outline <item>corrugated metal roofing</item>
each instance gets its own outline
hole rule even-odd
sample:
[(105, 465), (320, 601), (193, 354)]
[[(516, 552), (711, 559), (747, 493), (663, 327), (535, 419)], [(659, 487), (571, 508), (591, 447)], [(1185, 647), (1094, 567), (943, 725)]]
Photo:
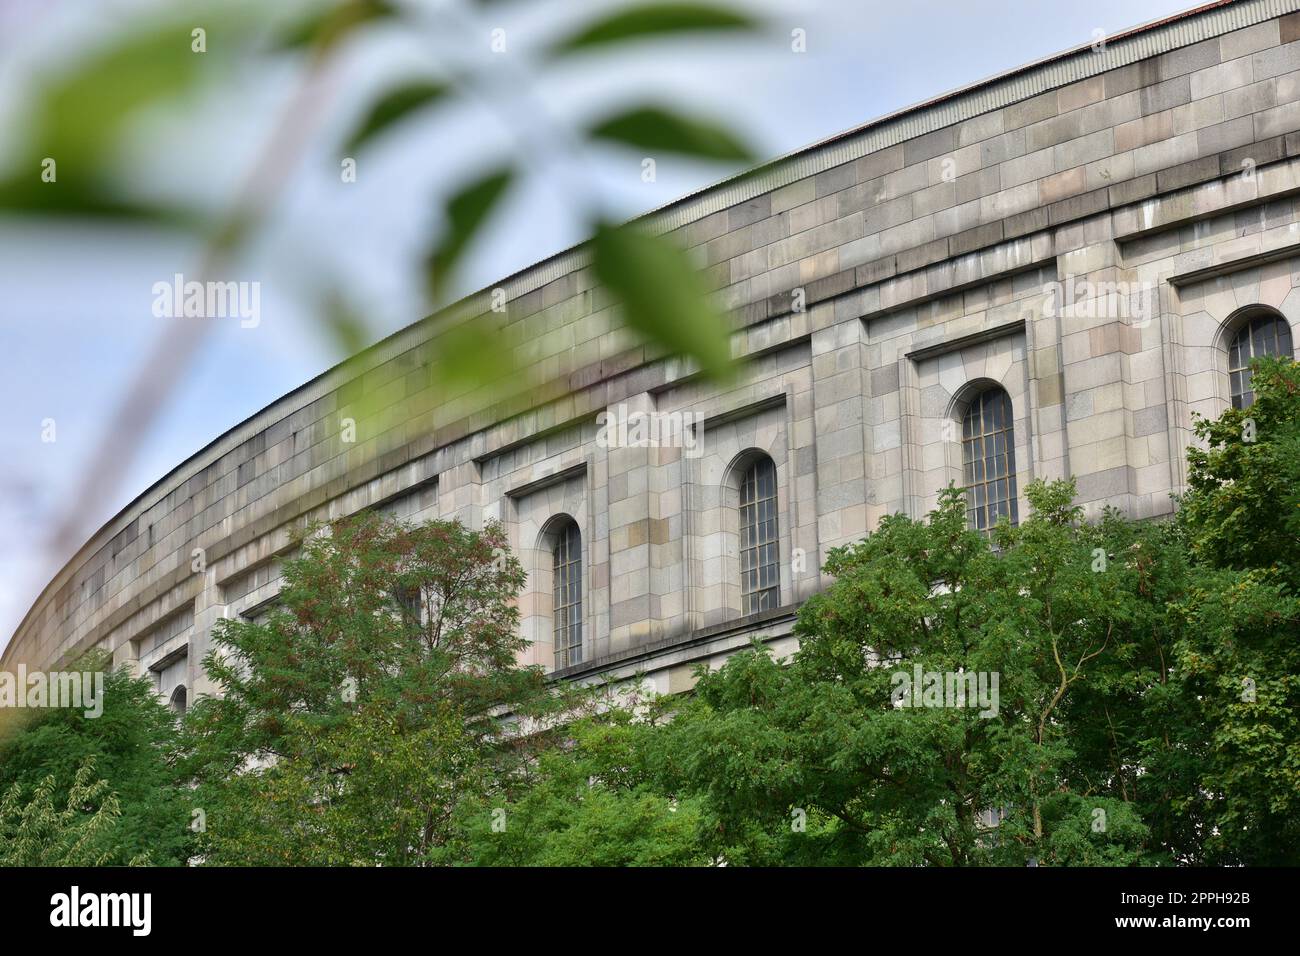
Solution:
[[(670, 231), (773, 190), (888, 147), (1090, 77), (1299, 10), (1300, 0), (1217, 0), (1165, 18), (1125, 30), (1106, 38), (1099, 52), (1091, 42), (923, 101), (769, 162), (756, 172), (750, 171), (705, 188), (644, 215), (637, 220), (657, 232)], [(508, 299), (522, 295), (587, 264), (586, 248), (580, 244), (493, 285), (505, 289)]]

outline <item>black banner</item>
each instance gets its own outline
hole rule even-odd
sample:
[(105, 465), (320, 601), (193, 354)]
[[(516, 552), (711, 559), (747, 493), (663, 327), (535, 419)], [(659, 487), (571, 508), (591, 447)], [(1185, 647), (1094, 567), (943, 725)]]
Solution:
[(1228, 944), (1258, 930), (1282, 932), (1295, 922), (1290, 891), (1296, 871), (1252, 869), (965, 869), (959, 870), (807, 869), (762, 870), (725, 868), (690, 870), (516, 870), (134, 869), (4, 870), (0, 911), (9, 939), (22, 939), (31, 934), (76, 935), (83, 944), (93, 935), (128, 945), (154, 940), (191, 942), (208, 936), (292, 941), (335, 944), (374, 939), (374, 933), (434, 933), (448, 943), (466, 933), (495, 944), (553, 934), (567, 912), (590, 932), (597, 925), (657, 934), (656, 925), (680, 940), (674, 923), (686, 916), (701, 936), (761, 937), (778, 927), (817, 938), (846, 932), (846, 920), (874, 944), (888, 940), (938, 946), (1032, 937), (1038, 931), (1068, 929), (1070, 938), (1123, 937), (1186, 939), (1193, 933)]

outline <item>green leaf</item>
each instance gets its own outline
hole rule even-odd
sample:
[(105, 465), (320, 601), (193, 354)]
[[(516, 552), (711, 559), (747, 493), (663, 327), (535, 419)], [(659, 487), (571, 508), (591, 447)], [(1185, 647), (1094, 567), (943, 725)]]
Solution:
[(598, 225), (593, 242), (593, 267), (598, 280), (622, 302), (628, 325), (675, 354), (690, 356), (708, 375), (724, 379), (732, 365), (726, 320), (712, 304), (707, 287), (683, 250), (665, 237), (652, 235), (633, 226), (616, 226), (605, 223)]
[(555, 57), (660, 35), (693, 32), (733, 31), (755, 29), (758, 21), (745, 14), (725, 7), (706, 4), (682, 3), (652, 3), (619, 11), (594, 22), (550, 48), (550, 56)]
[(196, 211), (174, 206), (132, 200), (114, 195), (92, 183), (78, 181), (65, 167), (58, 167), (58, 179), (54, 182), (43, 182), (38, 165), (24, 175), (16, 175), (0, 182), (0, 212), (8, 214), (85, 219), (101, 219), (148, 224), (199, 231), (207, 224), (205, 217)]
[(720, 124), (683, 116), (656, 106), (643, 106), (608, 118), (594, 125), (588, 132), (591, 137), (650, 151), (667, 151), (721, 161), (751, 162), (753, 158), (748, 148)]
[(350, 308), (348, 303), (339, 290), (331, 288), (326, 293), (321, 304), (321, 309), (332, 338), (339, 351), (345, 359), (356, 355), (364, 350), (371, 341), (371, 334), (364, 320)]
[(501, 334), (489, 315), (474, 317), (445, 332), (434, 340), (434, 353), (430, 366), (432, 384), (444, 397), (481, 387), (491, 388), (496, 395), (510, 390), (510, 384), (519, 385), (518, 377), (528, 371), (516, 367), (512, 352), (501, 347)]
[(502, 197), (513, 180), (514, 171), (507, 166), (475, 180), (461, 190), (448, 201), (446, 208), (448, 226), (441, 240), (428, 258), (428, 272), (430, 287), (435, 293), (435, 300), (441, 298), (449, 278), (466, 247)]
[[(174, 213), (128, 199), (110, 163), (130, 121), (144, 109), (185, 95), (218, 77), (251, 28), (248, 20), (237, 10), (200, 5), (183, 20), (139, 18), (103, 47), (89, 51), (70, 68), (43, 81), (35, 93), (31, 134), (15, 173), (0, 189), (0, 209), (46, 214), (50, 213), (127, 218), (170, 218)], [(58, 164), (55, 182), (42, 182), (40, 166), (47, 158)], [(206, 54), (193, 51), (193, 31), (200, 26), (205, 30)]]
[(361, 26), (376, 20), (395, 18), (400, 11), (385, 0), (346, 0), (323, 9), (314, 10), (308, 15), (294, 23), (278, 40), (275, 45), (277, 50), (286, 51), (312, 47), (321, 52), (335, 45)]
[(70, 72), (54, 79), (40, 91), (35, 118), (37, 131), (34, 137), (42, 155), (52, 156), (62, 164), (79, 158), (96, 159), (119, 134), (127, 119), (141, 109), (159, 101), (174, 98), (197, 85), (230, 38), (226, 31), (233, 23), (205, 21), (207, 53), (195, 53), (191, 49), (193, 24), (189, 22), (143, 23), (107, 48), (91, 54)]
[(411, 81), (389, 91), (373, 104), (365, 118), (346, 141), (345, 151), (350, 154), (413, 112), (437, 102), (447, 94), (449, 87), (444, 83), (428, 80)]

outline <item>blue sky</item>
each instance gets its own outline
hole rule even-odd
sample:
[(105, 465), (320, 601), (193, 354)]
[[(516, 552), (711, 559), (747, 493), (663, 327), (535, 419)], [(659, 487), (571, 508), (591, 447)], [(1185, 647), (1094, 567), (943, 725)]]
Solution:
[[(426, 309), (417, 264), (438, 222), (438, 197), (514, 149), (518, 122), (559, 130), (622, 105), (654, 99), (696, 114), (725, 116), (763, 158), (783, 154), (913, 103), (1109, 33), (1190, 8), (1186, 0), (914, 0), (904, 3), (863, 0), (732, 0), (764, 16), (770, 29), (749, 39), (682, 41), (594, 56), (542, 73), (529, 52), (618, 0), (523, 0), (492, 5), (458, 34), (383, 31), (350, 51), (331, 76), (328, 107), (270, 211), (266, 230), (225, 278), (261, 282), (261, 321), (255, 329), (222, 319), (149, 430), (120, 440), (133, 452), (124, 484), (91, 508), (86, 520), (95, 528), (184, 459), (227, 429), (342, 358), (321, 326), (317, 301), (322, 275), (337, 281), (373, 341), (421, 317)], [(152, 315), (153, 284), (197, 269), (198, 248), (186, 239), (144, 231), (50, 225), (0, 218), (0, 328), (3, 332), (0, 434), (0, 647), (6, 642), (40, 589), (67, 555), (52, 554), (45, 543), (68, 509), (115, 401), (135, 374), (165, 319)], [(585, 238), (580, 208), (593, 199), (627, 218), (730, 175), (734, 169), (659, 157), (655, 183), (643, 182), (639, 156), (604, 149), (522, 157), (531, 173), (468, 256), (459, 292), (473, 291)], [(152, 188), (220, 206), (274, 126), (298, 72), (294, 62), (240, 71), (218, 94), (140, 118), (121, 157)], [(36, 75), (110, 34), (131, 10), (166, 4), (110, 0), (48, 0), (0, 6), (0, 169), (12, 159), (30, 123), (24, 113)], [(470, 103), (396, 130), (359, 157), (356, 183), (340, 183), (337, 148), (369, 96), (399, 76), (428, 70), (430, 59), (476, 69), (505, 93), (506, 111)], [(795, 27), (806, 31), (807, 53), (792, 53), (789, 38)], [(506, 53), (491, 53), (490, 33), (505, 30)], [(56, 421), (57, 441), (40, 441), (45, 419)], [(424, 4), (434, 19), (454, 0)]]

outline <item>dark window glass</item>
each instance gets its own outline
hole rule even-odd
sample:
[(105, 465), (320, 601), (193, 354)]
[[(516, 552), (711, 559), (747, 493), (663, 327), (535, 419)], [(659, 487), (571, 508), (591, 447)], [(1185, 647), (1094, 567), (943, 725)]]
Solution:
[(1277, 316), (1265, 315), (1253, 319), (1234, 336), (1229, 347), (1229, 370), (1231, 403), (1235, 409), (1245, 409), (1253, 404), (1255, 397), (1251, 384), (1252, 376), (1249, 364), (1252, 359), (1267, 355), (1292, 356), (1291, 330), (1286, 322)]
[(582, 659), (582, 606), (581, 581), (582, 569), (580, 532), (575, 522), (569, 522), (556, 533), (553, 554), (554, 587), (553, 624), (556, 669), (580, 663)]
[(990, 389), (975, 397), (964, 415), (962, 426), (963, 479), (966, 488), (968, 520), (972, 528), (986, 532), (992, 528), (1003, 514), (1008, 516), (1012, 524), (1018, 524), (1018, 514), (1012, 406), (1006, 393), (1000, 389)]
[(744, 474), (740, 491), (740, 569), (743, 614), (751, 614), (779, 606), (779, 580), (776, 469), (770, 458), (757, 459)]

